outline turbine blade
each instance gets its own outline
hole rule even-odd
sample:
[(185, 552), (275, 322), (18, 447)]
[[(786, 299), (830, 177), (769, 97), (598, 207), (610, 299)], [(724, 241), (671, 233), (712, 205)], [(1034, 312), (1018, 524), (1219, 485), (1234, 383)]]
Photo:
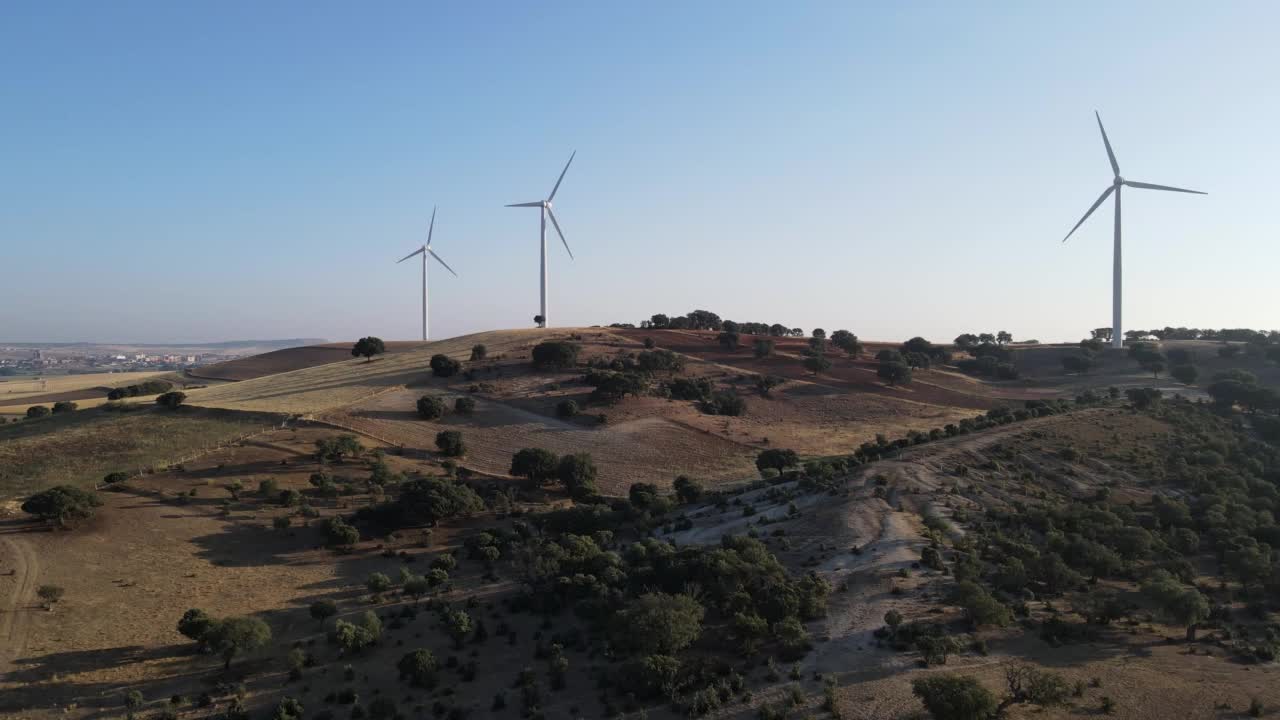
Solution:
[(420, 248), (411, 253), (403, 258), (397, 261), (397, 264), (409, 259), (424, 252), (425, 247), (420, 247)]
[(428, 248), (427, 251), (428, 253), (456, 277), (458, 277), (457, 273), (446, 263), (441, 259), (439, 255), (432, 250)]
[(1204, 192), (1180, 188), (1126, 180), (1123, 184), (1138, 188), (1146, 189), (1170, 191), (1186, 193), (1208, 195)]
[(555, 196), (568, 169), (576, 155), (576, 150), (575, 150), (566, 164), (547, 200), (549, 202), (554, 199)]
[(1114, 175), (1118, 177), (1120, 174), (1119, 166), (1100, 118), (1100, 116), (1096, 110), (1095, 114), (1098, 123)]
[(561, 229), (555, 216), (551, 209), (552, 208), (547, 208), (547, 212), (551, 219), (557, 233), (560, 237), (571, 259), (574, 259), (573, 253), (569, 247)]
[(437, 208), (433, 205), (433, 210), (429, 227), (428, 237), (426, 245), (429, 247), (431, 243), (433, 231), (435, 217)]
[(542, 207), (544, 201), (537, 201), (533, 202), (514, 204), (509, 204), (504, 207)]
[(1066, 241), (1110, 195), (1114, 191), (1115, 186), (1111, 185), (1102, 193), (1080, 220), (1067, 235), (1062, 242)]

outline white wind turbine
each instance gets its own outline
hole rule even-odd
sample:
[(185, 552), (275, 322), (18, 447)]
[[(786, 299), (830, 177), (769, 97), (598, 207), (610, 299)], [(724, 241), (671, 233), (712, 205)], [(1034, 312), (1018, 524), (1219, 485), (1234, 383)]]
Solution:
[(1115, 193), (1113, 267), (1113, 306), (1112, 347), (1123, 348), (1122, 317), (1122, 264), (1121, 241), (1121, 187), (1125, 185), (1136, 188), (1198, 194), (1208, 194), (1198, 191), (1127, 180), (1121, 176), (1119, 166), (1100, 119), (1100, 115), (1094, 111), (1114, 175), (1113, 183), (1106, 188), (1081, 219), (1064, 238), (1064, 243), (1111, 194)]
[(457, 278), (457, 273), (432, 250), (431, 245), (436, 209), (434, 206), (430, 224), (427, 242), (418, 249), (398, 261), (397, 265), (417, 255), (422, 255), (422, 338), (424, 342), (428, 339), (428, 263), (427, 258), (428, 254), (437, 261)]
[(550, 194), (546, 200), (506, 205), (506, 207), (540, 207), (541, 222), (540, 227), (541, 265), (540, 276), (540, 327), (547, 327), (547, 278), (546, 221), (549, 216), (572, 261), (573, 256), (552, 209), (552, 201), (571, 163), (576, 155), (574, 151), (557, 181)]

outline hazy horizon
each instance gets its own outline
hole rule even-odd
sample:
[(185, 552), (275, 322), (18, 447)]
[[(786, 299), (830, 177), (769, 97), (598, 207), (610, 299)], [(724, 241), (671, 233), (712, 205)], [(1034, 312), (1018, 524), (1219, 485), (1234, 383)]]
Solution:
[(537, 213), (502, 205), (544, 198), (571, 151), (579, 153), (556, 199), (556, 212), (577, 258), (571, 262), (553, 233), (548, 239), (552, 326), (603, 325), (707, 308), (727, 319), (849, 330), (869, 340), (951, 339), (961, 332), (1008, 330), (1017, 338), (1072, 342), (1111, 322), (1111, 210), (1104, 205), (1064, 246), (1062, 238), (1112, 178), (1092, 112), (1100, 110), (1125, 178), (1207, 191), (1207, 197), (1125, 190), (1125, 329), (1171, 326), (1276, 328), (1279, 223), (1272, 212), (1280, 105), (1271, 76), (1280, 56), (1272, 37), (1280, 7), (1256, 1), (1217, 7), (1188, 3), (870, 7), (834, 3), (618, 6), (456, 6), (233, 3), (202, 7), (140, 2), (118, 5), (16, 3), (0, 8), (0, 101), (7, 110), (0, 148), (0, 242), (8, 292), (0, 308), (0, 342), (192, 343), (248, 338), (419, 339), (419, 267), (394, 262), (424, 242), (432, 205), (439, 205), (434, 247), (461, 277), (432, 268), (432, 336), (439, 339), (484, 330), (532, 326), (538, 291)]

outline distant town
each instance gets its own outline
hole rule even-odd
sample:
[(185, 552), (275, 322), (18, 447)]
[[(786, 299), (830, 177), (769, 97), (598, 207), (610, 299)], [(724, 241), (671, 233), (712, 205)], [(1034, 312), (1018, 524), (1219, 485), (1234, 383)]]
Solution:
[(325, 340), (304, 338), (284, 340), (239, 341), (210, 344), (145, 345), (76, 343), (72, 344), (0, 343), (0, 377), (82, 374), (86, 373), (157, 371), (178, 371), (286, 348), (321, 343)]

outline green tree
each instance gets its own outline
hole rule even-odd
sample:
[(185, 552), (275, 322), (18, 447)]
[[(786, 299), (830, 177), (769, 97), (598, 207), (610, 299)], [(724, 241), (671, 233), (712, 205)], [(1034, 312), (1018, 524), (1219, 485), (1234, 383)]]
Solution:
[(698, 638), (701, 632), (704, 609), (692, 596), (661, 593), (646, 593), (630, 603), (627, 607), (616, 615), (615, 633), (620, 645), (645, 655), (661, 654), (670, 655), (686, 648)]
[(512, 475), (526, 478), (532, 485), (541, 485), (549, 482), (556, 477), (558, 470), (558, 457), (550, 451), (540, 448), (524, 448), (514, 454), (509, 472)]
[(359, 623), (353, 623), (343, 620), (337, 620), (331, 633), (331, 639), (345, 652), (352, 653), (357, 652), (376, 643), (382, 634), (382, 623), (376, 614), (371, 611), (366, 611), (361, 617)]
[(733, 351), (738, 349), (740, 342), (740, 335), (736, 332), (721, 332), (717, 338), (718, 342), (722, 348), (729, 351)]
[(265, 646), (270, 642), (272, 634), (269, 626), (259, 618), (246, 616), (225, 619), (217, 622), (205, 635), (205, 642), (210, 649), (221, 655), (224, 661), (224, 668), (229, 668), (231, 662), (236, 655), (254, 651)]
[(52, 414), (59, 414), (70, 413), (76, 411), (78, 407), (77, 403), (70, 401), (59, 401), (54, 403), (52, 410)]
[(312, 618), (322, 623), (325, 620), (337, 614), (338, 609), (336, 603), (331, 600), (324, 599), (313, 602), (309, 608), (309, 613)]
[(475, 410), (476, 406), (476, 402), (472, 397), (464, 397), (455, 398), (454, 409), (456, 413), (467, 415), (472, 414)]
[(335, 437), (325, 438), (316, 441), (317, 455), (322, 462), (331, 462), (340, 463), (348, 457), (355, 458), (360, 456), (365, 448), (353, 434), (343, 434)]
[(177, 629), (179, 633), (203, 646), (205, 637), (212, 627), (216, 624), (216, 620), (201, 609), (194, 608), (187, 610), (177, 624)]
[(391, 588), (392, 584), (390, 579), (386, 574), (379, 572), (373, 572), (367, 578), (365, 584), (370, 593), (379, 594), (385, 592)]
[(444, 401), (440, 398), (432, 396), (423, 396), (417, 400), (416, 405), (417, 411), (419, 416), (424, 419), (431, 420), (439, 419), (445, 415), (447, 407)]
[(47, 417), (52, 413), (49, 407), (41, 405), (34, 405), (27, 408), (24, 416), (28, 419), (38, 419)]
[(1203, 622), (1209, 615), (1209, 607), (1205, 597), (1196, 589), (1183, 587), (1171, 574), (1163, 570), (1157, 570), (1141, 587), (1142, 594), (1155, 605), (1158, 614), (1167, 621), (1186, 627), (1186, 642), (1194, 642), (1199, 623)]
[(471, 348), (470, 359), (472, 361), (484, 361), (487, 357), (487, 347), (483, 344), (476, 344)]
[(758, 359), (762, 359), (773, 355), (775, 347), (775, 343), (772, 339), (762, 338), (757, 338), (753, 344), (753, 350), (754, 356)]
[(676, 497), (683, 503), (690, 503), (697, 502), (701, 497), (704, 491), (701, 483), (686, 476), (681, 475), (676, 478), (673, 483), (673, 487)]
[(464, 455), (466, 451), (466, 447), (462, 437), (462, 432), (450, 430), (437, 433), (435, 443), (442, 455), (449, 457), (460, 457)]
[(449, 610), (444, 615), (444, 622), (446, 631), (453, 640), (455, 649), (461, 649), (466, 638), (473, 630), (473, 620), (467, 612), (460, 610)]
[(31, 496), (20, 506), (24, 512), (33, 515), (46, 522), (55, 522), (62, 527), (70, 527), (81, 521), (90, 519), (102, 504), (96, 493), (68, 485), (59, 485)]
[(799, 464), (799, 457), (795, 451), (787, 449), (772, 448), (761, 451), (757, 456), (756, 461), (757, 469), (762, 473), (768, 469), (773, 469), (780, 473), (784, 472), (787, 468), (793, 467)]
[(356, 342), (352, 348), (351, 353), (353, 357), (365, 357), (367, 361), (371, 361), (373, 356), (385, 353), (385, 343), (379, 338), (372, 336), (362, 338)]
[(434, 376), (439, 377), (450, 377), (458, 373), (461, 369), (461, 363), (454, 359), (444, 354), (434, 354), (430, 360), (430, 367)]
[(576, 364), (578, 353), (580, 348), (576, 343), (567, 341), (544, 341), (535, 346), (531, 351), (532, 363), (535, 368), (549, 370), (556, 370), (570, 368)]
[(910, 383), (912, 378), (912, 372), (910, 367), (906, 363), (889, 361), (890, 362), (881, 362), (878, 367), (877, 375), (883, 379), (891, 386)]
[(804, 367), (816, 376), (830, 369), (831, 365), (830, 361), (821, 352), (806, 356), (801, 360)]
[(1170, 370), (1170, 374), (1178, 381), (1186, 385), (1194, 385), (1199, 376), (1199, 372), (1195, 365), (1189, 364), (1181, 364), (1173, 366)]
[(995, 716), (998, 705), (995, 695), (980, 684), (975, 678), (955, 675), (932, 675), (913, 680), (912, 685), (913, 694), (920, 698), (925, 708), (935, 720), (989, 720)]
[(841, 329), (832, 333), (831, 340), (834, 345), (844, 351), (851, 357), (856, 357), (861, 354), (863, 350), (863, 346), (858, 337), (849, 331)]
[(349, 549), (360, 540), (360, 532), (340, 517), (334, 516), (325, 520), (321, 525), (321, 529), (328, 547), (341, 549)]
[(557, 471), (558, 478), (565, 486), (572, 499), (581, 502), (595, 497), (599, 495), (596, 481), (598, 472), (590, 453), (578, 453), (563, 456), (559, 460)]
[(430, 689), (435, 687), (437, 679), (438, 663), (431, 651), (426, 649), (419, 649), (403, 655), (397, 664), (400, 680), (409, 682), (412, 686)]

